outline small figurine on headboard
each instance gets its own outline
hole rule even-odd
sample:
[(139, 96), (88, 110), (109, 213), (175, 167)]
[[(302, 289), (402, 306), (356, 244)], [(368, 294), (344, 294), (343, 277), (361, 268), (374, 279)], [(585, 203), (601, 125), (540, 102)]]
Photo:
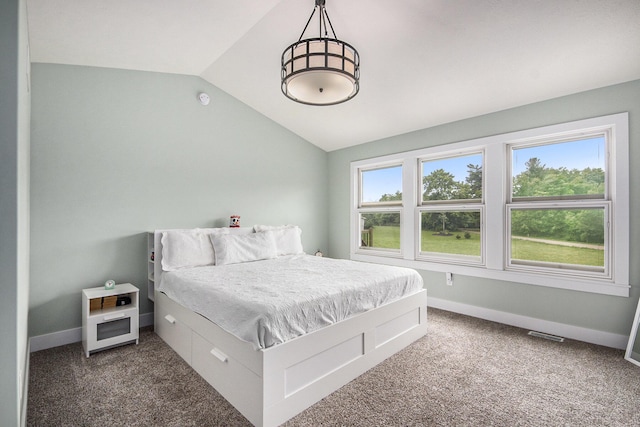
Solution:
[(238, 215), (231, 215), (230, 220), (230, 227), (233, 228), (239, 228), (240, 226), (240, 216)]

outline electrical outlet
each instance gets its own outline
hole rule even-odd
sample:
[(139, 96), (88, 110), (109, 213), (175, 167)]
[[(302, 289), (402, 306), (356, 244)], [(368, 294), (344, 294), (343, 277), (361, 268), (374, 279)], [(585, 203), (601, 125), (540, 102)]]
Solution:
[(446, 284), (449, 286), (453, 286), (453, 282), (452, 273), (448, 272), (446, 274)]

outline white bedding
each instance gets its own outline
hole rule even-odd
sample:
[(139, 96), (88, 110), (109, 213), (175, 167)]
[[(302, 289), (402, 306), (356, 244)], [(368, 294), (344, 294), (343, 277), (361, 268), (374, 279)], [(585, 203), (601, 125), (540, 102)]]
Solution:
[(198, 267), (163, 273), (158, 289), (182, 305), (204, 316), (237, 337), (254, 345), (256, 349), (269, 347), (340, 321), (354, 315), (382, 305), (419, 291), (423, 288), (422, 277), (415, 271), (410, 269), (304, 255), (291, 255), (272, 259), (238, 264)]

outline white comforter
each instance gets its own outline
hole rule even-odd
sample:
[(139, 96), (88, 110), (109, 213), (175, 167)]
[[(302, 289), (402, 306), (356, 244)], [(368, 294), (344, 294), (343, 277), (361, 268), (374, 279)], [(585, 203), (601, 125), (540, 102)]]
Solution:
[(259, 348), (266, 348), (283, 342), (416, 292), (423, 288), (422, 278), (417, 272), (411, 269), (304, 255), (290, 255), (268, 260), (217, 266), (199, 267), (163, 273), (159, 289), (172, 299), (209, 319), (227, 331)]

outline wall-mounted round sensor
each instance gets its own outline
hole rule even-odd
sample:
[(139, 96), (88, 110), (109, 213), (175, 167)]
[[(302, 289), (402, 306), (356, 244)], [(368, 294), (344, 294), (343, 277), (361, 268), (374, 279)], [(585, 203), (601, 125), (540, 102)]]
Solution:
[(199, 93), (198, 96), (198, 98), (201, 104), (206, 106), (207, 105), (210, 103), (210, 98), (208, 94), (204, 93)]

